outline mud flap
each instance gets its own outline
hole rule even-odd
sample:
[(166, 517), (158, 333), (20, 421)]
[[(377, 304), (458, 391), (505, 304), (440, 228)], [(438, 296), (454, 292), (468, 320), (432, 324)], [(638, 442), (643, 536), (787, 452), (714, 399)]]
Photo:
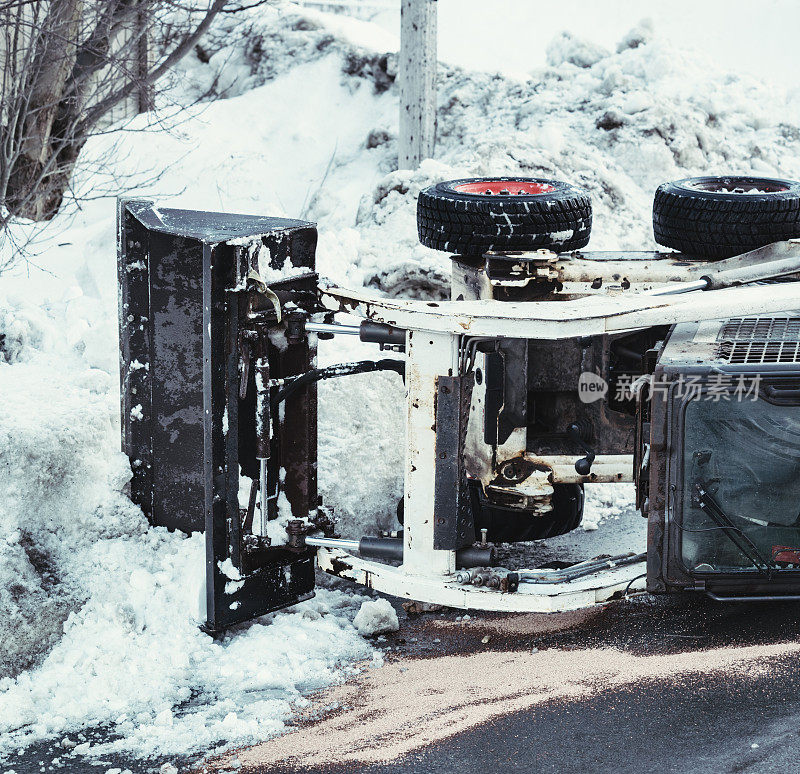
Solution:
[[(315, 287), (314, 256), (317, 234), (313, 224), (293, 220), (158, 208), (148, 200), (120, 199), (118, 206), (118, 255), (122, 444), (132, 466), (131, 499), (141, 506), (151, 524), (185, 532), (206, 531), (206, 630), (213, 632), (314, 596), (314, 552), (307, 550), (296, 552), (246, 540), (238, 500), (240, 462), (239, 423), (241, 294), (252, 266), (252, 245), (269, 258), (270, 269), (281, 269), (287, 259), (305, 272), (297, 284), (305, 290)], [(316, 507), (316, 407), (302, 414), (305, 425), (296, 437), (284, 433), (286, 492), (296, 516)], [(305, 344), (279, 360), (277, 377), (307, 369), (316, 353)], [(242, 419), (242, 433), (247, 434), (249, 417)], [(310, 392), (301, 399), (315, 403), (315, 394)]]

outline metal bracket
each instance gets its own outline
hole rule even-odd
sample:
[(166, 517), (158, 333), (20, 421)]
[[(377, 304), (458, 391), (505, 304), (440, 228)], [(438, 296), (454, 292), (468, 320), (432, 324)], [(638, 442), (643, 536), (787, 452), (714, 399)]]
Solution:
[(451, 377), (442, 375), (436, 378), (436, 466), (434, 496), (435, 517), (433, 535), (433, 548), (439, 550), (456, 550), (475, 541), (475, 534), (473, 517), (463, 464), (463, 453), (474, 379), (472, 374)]

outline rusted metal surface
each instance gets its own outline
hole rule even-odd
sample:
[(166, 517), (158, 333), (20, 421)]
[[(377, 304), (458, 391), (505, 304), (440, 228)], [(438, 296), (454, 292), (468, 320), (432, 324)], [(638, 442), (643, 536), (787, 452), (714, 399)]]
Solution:
[(537, 456), (530, 454), (526, 454), (523, 459), (533, 465), (532, 475), (544, 475), (550, 483), (625, 483), (633, 481), (633, 456), (628, 454), (604, 455), (598, 455), (592, 465), (591, 472), (587, 475), (581, 475), (576, 472), (575, 465), (579, 458), (578, 456), (566, 455)]
[(434, 549), (434, 534), (436, 517), (436, 484), (438, 461), (436, 445), (437, 441), (437, 414), (438, 386), (440, 377), (452, 377), (458, 372), (459, 354), (458, 338), (449, 334), (409, 332), (407, 338), (406, 382), (407, 392), (405, 477), (404, 482), (404, 543), (403, 568), (408, 574), (448, 575), (455, 570), (455, 551), (451, 549)]
[[(466, 470), (479, 481), (489, 502), (536, 518), (553, 513), (554, 484), (630, 480), (630, 473), (620, 466), (612, 470), (609, 465), (581, 476), (574, 468), (580, 457), (572, 457), (571, 469), (560, 463), (556, 471), (536, 458), (557, 455), (564, 459), (580, 450), (570, 432), (573, 425), (579, 428), (584, 444), (606, 460), (608, 455), (631, 452), (634, 429), (632, 406), (612, 406), (608, 400), (582, 401), (577, 390), (582, 374), (590, 373), (609, 382), (614, 390), (612, 338), (606, 335), (564, 341), (510, 340), (477, 343), (476, 369), (483, 381), (475, 390), (472, 417), (473, 426), (483, 421), (483, 434), (479, 439), (476, 427), (470, 428)], [(474, 259), (460, 257), (453, 260), (453, 297), (472, 300), (523, 301), (557, 297), (552, 281), (558, 277), (551, 270), (557, 256), (542, 250), (518, 262), (512, 257), (490, 255)], [(521, 523), (522, 534), (531, 527)]]
[(484, 377), (486, 381), (486, 388), (484, 422), (484, 441), (491, 446), (501, 446), (507, 442), (516, 429), (528, 427), (528, 381), (529, 349), (528, 342), (520, 340), (510, 340), (497, 343), (496, 350), (487, 354), (484, 361)]

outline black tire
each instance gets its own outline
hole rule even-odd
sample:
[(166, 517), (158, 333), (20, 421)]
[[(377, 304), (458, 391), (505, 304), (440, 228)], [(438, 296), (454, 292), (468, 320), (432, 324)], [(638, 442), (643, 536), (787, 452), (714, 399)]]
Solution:
[(535, 516), (528, 512), (517, 509), (495, 505), (486, 499), (479, 483), (475, 481), (470, 481), (476, 530), (476, 534), (480, 535), (480, 529), (487, 529), (487, 539), (492, 542), (519, 542), (543, 539), (565, 534), (577, 528), (582, 522), (584, 506), (584, 490), (582, 484), (555, 484), (552, 499), (552, 512), (543, 516)]
[[(678, 250), (690, 257), (718, 260), (740, 254), (774, 242), (800, 237), (800, 183), (794, 181), (732, 176), (690, 178), (663, 184), (656, 190), (653, 207), (653, 225), (655, 240), (658, 244)], [(748, 193), (754, 188), (760, 193)]]
[[(565, 182), (532, 178), (517, 178), (502, 177), (453, 180), (436, 184), (420, 192), (417, 207), (418, 240), (425, 246), (459, 255), (478, 255), (490, 251), (513, 251), (548, 249), (557, 252), (567, 252), (584, 247), (589, 242), (592, 220), (591, 199), (586, 191)], [(493, 192), (489, 195), (478, 193), (480, 189)]]

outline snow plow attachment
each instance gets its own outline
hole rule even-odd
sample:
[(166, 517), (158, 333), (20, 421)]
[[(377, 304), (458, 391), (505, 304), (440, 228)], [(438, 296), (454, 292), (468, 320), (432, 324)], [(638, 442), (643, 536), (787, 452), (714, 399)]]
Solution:
[[(267, 324), (281, 313), (278, 297), (315, 298), (314, 262), (317, 233), (314, 224), (293, 220), (158, 208), (146, 200), (120, 199), (118, 206), (118, 255), (122, 445), (132, 464), (131, 496), (153, 524), (187, 532), (206, 531), (207, 631), (214, 632), (314, 595), (314, 550), (271, 546), (268, 538), (253, 528), (253, 507), (241, 515), (238, 498), (240, 474), (258, 481), (263, 459), (268, 488), (278, 479), (279, 464), (286, 472), (282, 487), (293, 513), (304, 515), (316, 507), (316, 394), (313, 386), (289, 399), (289, 428), (276, 419), (269, 437), (256, 438), (256, 364), (277, 378), (309, 370), (316, 353), (306, 340), (285, 345), (282, 351), (243, 324), (260, 314)], [(271, 286), (274, 299), (251, 290), (262, 274), (280, 275), (289, 266), (295, 274)], [(254, 295), (268, 302), (258, 309), (252, 303)], [(253, 367), (242, 373), (241, 362), (251, 362)]]

